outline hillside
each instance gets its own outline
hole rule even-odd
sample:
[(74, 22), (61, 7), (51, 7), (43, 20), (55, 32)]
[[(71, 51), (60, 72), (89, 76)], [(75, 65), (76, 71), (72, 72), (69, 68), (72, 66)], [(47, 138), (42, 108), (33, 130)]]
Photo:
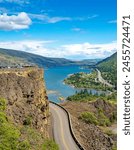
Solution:
[(102, 73), (103, 78), (108, 81), (110, 81), (108, 82), (116, 86), (117, 78), (117, 53), (114, 53), (113, 55), (99, 62), (96, 66)]
[(1, 53), (0, 54), (0, 67), (8, 67), (6, 66), (11, 67), (24, 66), (28, 66), (29, 64), (29, 66), (33, 65), (33, 64), (29, 62), (24, 59), (17, 57), (12, 56)]
[[(88, 88), (100, 90), (100, 89), (104, 91), (108, 90), (112, 91), (114, 86), (116, 90), (117, 74), (117, 57), (117, 53), (116, 53), (111, 56), (101, 61), (96, 65), (92, 66), (88, 65), (87, 67), (90, 69), (93, 67), (97, 69), (91, 72), (93, 73), (85, 73), (81, 72), (73, 74), (69, 76), (65, 79), (64, 78), (64, 83), (72, 86), (76, 88)], [(100, 78), (101, 75), (101, 80)]]
[(23, 64), (35, 64), (41, 67), (45, 66), (46, 67), (62, 66), (71, 65), (85, 65), (90, 64), (92, 65), (97, 63), (99, 61), (97, 60), (91, 60), (77, 61), (73, 61), (63, 58), (55, 58), (45, 57), (38, 55), (33, 54), (21, 51), (12, 50), (4, 49), (0, 48), (0, 65), (6, 65), (4, 66), (8, 65)]
[(46, 139), (49, 138), (48, 124), (49, 116), (49, 104), (46, 92), (46, 88), (44, 84), (43, 74), (43, 70), (38, 68), (33, 68), (29, 67), (31, 68), (15, 69), (0, 69), (0, 86), (1, 84), (0, 93), (0, 146), (0, 150), (35, 150), (39, 149), (42, 150), (46, 150), (45, 145), (51, 145), (53, 141), (50, 141)]

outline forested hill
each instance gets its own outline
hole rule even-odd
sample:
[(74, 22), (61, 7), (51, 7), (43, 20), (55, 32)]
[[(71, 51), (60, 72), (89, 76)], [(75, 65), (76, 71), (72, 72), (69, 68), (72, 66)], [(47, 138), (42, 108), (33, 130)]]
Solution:
[(96, 66), (102, 73), (102, 76), (105, 77), (103, 78), (107, 80), (112, 84), (116, 86), (117, 78), (117, 53), (114, 53), (114, 54), (107, 58), (99, 62)]
[(74, 61), (63, 58), (55, 58), (45, 57), (38, 55), (25, 52), (21, 51), (5, 49), (0, 48), (0, 65), (4, 65), (19, 64), (17, 63), (22, 64), (35, 64), (41, 67), (51, 67), (58, 66), (75, 65), (85, 65), (92, 64), (92, 65), (96, 64), (99, 60), (97, 59), (92, 60), (92, 59), (80, 61)]

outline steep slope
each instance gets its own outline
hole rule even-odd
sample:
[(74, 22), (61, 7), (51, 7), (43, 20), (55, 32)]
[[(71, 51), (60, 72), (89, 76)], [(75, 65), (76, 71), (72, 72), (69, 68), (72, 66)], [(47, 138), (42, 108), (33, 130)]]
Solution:
[[(109, 128), (110, 130), (110, 127), (106, 127), (105, 122), (106, 124), (106, 120), (112, 118), (112, 114), (116, 112), (116, 107), (108, 102), (101, 99), (96, 100), (91, 102), (77, 102), (69, 101), (61, 105), (71, 114), (71, 115), (73, 130), (74, 128), (74, 132), (77, 138), (80, 142), (84, 148), (86, 150), (112, 150), (113, 145), (114, 143), (114, 139), (106, 134), (103, 129)], [(101, 124), (96, 126), (95, 114), (97, 117), (98, 115), (98, 121), (99, 119)], [(104, 125), (105, 126), (104, 127), (100, 127), (100, 125)], [(114, 135), (114, 138), (116, 138), (116, 135)], [(101, 110), (101, 114), (100, 112)]]
[(42, 69), (34, 68), (29, 68), (25, 69), (6, 69), (0, 70), (0, 86), (1, 84), (0, 93), (0, 97), (5, 98), (8, 102), (7, 114), (8, 114), (16, 124), (23, 124), (26, 117), (31, 116), (32, 118), (32, 122), (33, 126), (34, 126), (42, 132), (45, 128), (45, 124), (47, 123), (48, 107), (48, 102), (46, 92), (46, 90), (44, 86), (43, 74), (43, 70)]
[[(103, 67), (104, 66), (104, 67), (107, 67), (107, 70), (109, 68), (109, 65), (114, 64), (114, 68), (116, 65), (117, 64), (117, 52), (111, 55), (110, 57), (108, 57), (106, 59), (103, 59), (102, 61), (100, 61), (97, 64), (98, 67)], [(107, 66), (106, 66), (107, 65)]]
[[(12, 133), (16, 133), (19, 140), (28, 143), (28, 147), (30, 148), (24, 148), (26, 147), (22, 148), (26, 150), (32, 149), (33, 150), (41, 149), (41, 145), (44, 143), (46, 138), (48, 138), (48, 120), (49, 112), (48, 99), (46, 93), (46, 89), (44, 85), (43, 72), (43, 70), (38, 68), (27, 68), (23, 69), (0, 69), (0, 118), (5, 118), (3, 121), (0, 119), (0, 134), (1, 132), (0, 138), (3, 134), (2, 141), (0, 141), (0, 149), (5, 145), (1, 142), (5, 139), (6, 139), (8, 144), (6, 148), (9, 148), (12, 142), (9, 140), (13, 140), (13, 142), (17, 141), (13, 138), (16, 138), (16, 135), (10, 135), (9, 139), (6, 138), (5, 132), (6, 134), (7, 132), (7, 136), (9, 135), (8, 131), (4, 132), (5, 129), (6, 131), (6, 127), (9, 126), (11, 130)], [(5, 106), (6, 110), (3, 112), (1, 112), (3, 106), (5, 110)], [(14, 150), (18, 150), (14, 144), (15, 147)], [(4, 117), (4, 112), (5, 112), (6, 116), (7, 117)], [(6, 103), (1, 99), (5, 99)], [(4, 126), (4, 124), (7, 125), (7, 126)], [(6, 106), (3, 105), (4, 103)]]
[(117, 78), (117, 53), (114, 53), (113, 55), (99, 62), (96, 66), (102, 73), (103, 78), (110, 82), (111, 84), (116, 86)]

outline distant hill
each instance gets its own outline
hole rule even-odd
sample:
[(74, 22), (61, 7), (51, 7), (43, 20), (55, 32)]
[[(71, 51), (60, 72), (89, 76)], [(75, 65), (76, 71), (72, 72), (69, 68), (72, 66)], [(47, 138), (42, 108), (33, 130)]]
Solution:
[(11, 67), (24, 66), (28, 66), (29, 64), (29, 66), (33, 65), (33, 64), (29, 62), (24, 59), (17, 57), (11, 56), (0, 52), (0, 67), (8, 67), (6, 66)]
[(45, 57), (38, 55), (25, 52), (21, 51), (5, 49), (0, 48), (0, 64), (4, 65), (19, 64), (17, 63), (22, 64), (35, 64), (41, 67), (43, 66), (48, 67), (60, 66), (73, 65), (87, 65), (91, 63), (91, 65), (95, 64), (100, 60), (94, 60), (96, 59), (92, 60), (92, 59), (90, 60), (86, 59), (88, 60), (78, 61), (74, 61), (63, 58), (53, 58)]
[(107, 64), (111, 64), (112, 63), (117, 64), (117, 52), (111, 55), (111, 56), (106, 58), (102, 60), (97, 63), (97, 66), (102, 66), (106, 64), (107, 62)]
[(109, 81), (110, 81), (111, 84), (116, 85), (117, 83), (116, 84), (117, 80), (117, 53), (114, 53), (114, 54), (107, 58), (103, 60), (98, 63), (97, 63), (96, 67), (102, 72), (102, 75), (104, 78), (105, 79)]

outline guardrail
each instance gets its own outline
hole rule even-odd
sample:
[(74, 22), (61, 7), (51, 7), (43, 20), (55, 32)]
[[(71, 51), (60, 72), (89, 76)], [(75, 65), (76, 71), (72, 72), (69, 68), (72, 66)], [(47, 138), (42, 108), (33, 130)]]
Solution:
[(77, 138), (76, 138), (74, 133), (73, 130), (71, 120), (70, 113), (63, 107), (54, 102), (50, 101), (49, 102), (51, 103), (58, 106), (59, 107), (63, 109), (66, 113), (68, 118), (69, 126), (70, 131), (71, 135), (73, 138), (75, 142), (80, 149), (80, 150), (84, 150), (85, 149), (81, 146), (80, 142), (78, 142)]

